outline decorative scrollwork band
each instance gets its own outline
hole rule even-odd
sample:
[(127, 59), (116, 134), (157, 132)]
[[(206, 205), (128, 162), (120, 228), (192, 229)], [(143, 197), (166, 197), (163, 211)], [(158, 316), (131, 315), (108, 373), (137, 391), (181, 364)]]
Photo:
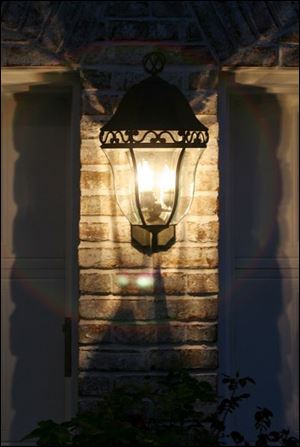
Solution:
[(175, 147), (206, 147), (209, 138), (208, 131), (190, 131), (186, 130), (182, 131), (176, 131), (156, 130), (158, 131), (150, 130), (129, 130), (125, 131), (121, 130), (101, 130), (99, 137), (102, 146), (111, 148), (116, 147), (122, 147), (152, 145), (159, 147), (161, 145), (171, 145)]

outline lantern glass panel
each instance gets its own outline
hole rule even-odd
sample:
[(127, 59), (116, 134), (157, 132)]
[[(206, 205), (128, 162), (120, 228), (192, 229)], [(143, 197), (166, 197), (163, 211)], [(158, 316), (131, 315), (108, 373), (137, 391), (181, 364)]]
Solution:
[(141, 225), (143, 224), (138, 211), (136, 201), (134, 168), (133, 166), (131, 154), (129, 149), (122, 148), (120, 149), (106, 149), (103, 149), (110, 163), (113, 173), (115, 193), (118, 204), (124, 214), (132, 225)]
[(171, 221), (170, 224), (177, 224), (187, 213), (191, 205), (194, 193), (195, 185), (195, 179), (196, 169), (199, 161), (205, 149), (193, 148), (185, 148), (181, 161), (178, 176), (178, 199), (177, 206)]
[(167, 225), (171, 215), (175, 203), (176, 181), (176, 176), (178, 161), (182, 149), (176, 148), (163, 148), (137, 148), (133, 150), (135, 158), (139, 205), (146, 225)]

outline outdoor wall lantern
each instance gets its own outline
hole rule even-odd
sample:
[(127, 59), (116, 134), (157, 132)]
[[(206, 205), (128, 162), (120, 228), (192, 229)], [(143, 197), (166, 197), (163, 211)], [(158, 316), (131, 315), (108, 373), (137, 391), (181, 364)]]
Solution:
[(100, 131), (100, 139), (101, 145), (112, 167), (116, 197), (120, 208), (131, 224), (132, 243), (140, 248), (156, 251), (169, 247), (175, 240), (175, 226), (188, 211), (193, 198), (196, 167), (208, 141), (208, 129), (197, 120), (187, 100), (178, 88), (158, 76), (165, 64), (165, 57), (160, 53), (154, 52), (145, 56), (143, 62), (145, 71), (152, 75), (130, 88), (124, 96), (116, 112)]

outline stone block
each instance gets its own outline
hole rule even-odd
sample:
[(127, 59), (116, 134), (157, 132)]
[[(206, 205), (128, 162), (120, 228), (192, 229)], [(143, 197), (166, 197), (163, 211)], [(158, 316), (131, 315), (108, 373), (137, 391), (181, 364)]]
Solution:
[(181, 367), (189, 369), (212, 369), (217, 367), (218, 358), (216, 348), (202, 346), (196, 347), (168, 347), (144, 349), (137, 349), (133, 348), (120, 350), (103, 348), (99, 347), (95, 349), (87, 348), (81, 348), (79, 352), (79, 367), (81, 371), (91, 370), (108, 371), (145, 371), (168, 370), (173, 367)]
[(86, 92), (82, 97), (82, 110), (85, 115), (112, 115), (117, 109), (121, 100), (121, 95), (112, 95), (104, 94), (97, 92), (86, 91)]
[(290, 44), (292, 45), (281, 45), (280, 50), (280, 56), (281, 64), (282, 66), (291, 67), (299, 67), (299, 45), (295, 44), (295, 45)]
[(94, 271), (80, 270), (80, 283), (79, 285), (81, 292), (87, 293), (100, 294), (106, 294), (111, 293), (111, 278), (110, 274), (97, 271), (93, 270)]
[(160, 252), (153, 255), (153, 259), (154, 267), (167, 268), (183, 268), (187, 269), (194, 268), (213, 268), (217, 266), (218, 262), (218, 252), (216, 247), (181, 246), (177, 247), (178, 246), (170, 248), (167, 252)]
[(218, 191), (219, 187), (219, 174), (218, 170), (207, 170), (201, 169), (200, 165), (196, 171), (195, 182), (195, 191)]
[(94, 196), (98, 195), (100, 192), (104, 193), (105, 192), (109, 194), (113, 194), (114, 190), (113, 189), (113, 181), (111, 172), (110, 167), (105, 171), (82, 171), (81, 174), (80, 183), (81, 195)]
[(83, 115), (81, 119), (80, 126), (80, 130), (81, 138), (82, 140), (87, 139), (95, 139), (99, 138), (99, 133), (101, 128), (105, 122), (106, 121), (101, 118), (101, 116), (95, 116)]
[(215, 220), (199, 222), (187, 222), (186, 227), (186, 236), (187, 240), (194, 242), (212, 242), (217, 243), (219, 236), (219, 222)]
[(99, 69), (94, 69), (82, 68), (81, 71), (81, 76), (82, 84), (85, 89), (96, 89), (100, 91), (107, 90), (111, 88), (112, 73), (108, 71), (104, 71)]
[(93, 139), (83, 140), (81, 142), (80, 156), (80, 160), (82, 165), (101, 165), (109, 163), (107, 158), (103, 151), (100, 147), (100, 143), (98, 138)]
[(123, 214), (120, 209), (117, 203), (116, 199), (114, 195), (106, 196), (103, 195), (99, 196), (81, 196), (81, 215), (92, 216), (122, 216)]
[(202, 33), (198, 24), (197, 21), (191, 21), (187, 24), (186, 33), (186, 39), (185, 37), (186, 42), (193, 43), (199, 43), (203, 41)]
[[(211, 135), (210, 134), (210, 139), (207, 147), (204, 151), (200, 158), (197, 170), (198, 171), (202, 172), (201, 167), (202, 166), (207, 166), (205, 165), (212, 167), (217, 168), (218, 164), (218, 159), (219, 153), (218, 144), (215, 138)], [(210, 133), (214, 131), (214, 129), (209, 129)]]
[(128, 2), (120, 1), (111, 1), (113, 2), (108, 2), (105, 8), (104, 13), (106, 17), (122, 17), (126, 18), (141, 17), (147, 16), (149, 13), (149, 9), (148, 2), (144, 1), (126, 1)]
[(130, 223), (126, 220), (122, 222), (116, 222), (112, 221), (110, 227), (110, 240), (116, 242), (131, 242), (131, 230)]
[(231, 66), (229, 67), (238, 66), (274, 66), (278, 64), (278, 51), (276, 46), (258, 46), (256, 47), (250, 46), (245, 48), (241, 48), (237, 51), (228, 59), (224, 62), (224, 66)]
[(205, 272), (193, 273), (187, 274), (187, 292), (191, 294), (212, 293), (217, 293), (219, 288), (218, 281), (218, 273), (214, 271), (207, 271)]
[(119, 246), (112, 246), (103, 248), (99, 247), (95, 248), (79, 248), (79, 265), (84, 268), (98, 268), (102, 269), (125, 268), (142, 268), (148, 266), (151, 260), (149, 256), (142, 254), (129, 244), (123, 244)]
[(49, 53), (42, 50), (37, 47), (33, 46), (25, 45), (18, 46), (14, 45), (6, 47), (6, 62), (7, 66), (43, 66), (47, 65), (52, 66), (61, 65), (63, 62), (59, 55), (57, 55), (51, 52)]
[(79, 314), (81, 318), (93, 320), (122, 321), (146, 321), (153, 320), (158, 321), (162, 320), (195, 321), (213, 321), (217, 319), (218, 305), (218, 301), (216, 297), (178, 297), (174, 296), (158, 297), (145, 296), (133, 297), (126, 297), (122, 296), (116, 297), (109, 296), (109, 297), (85, 296), (80, 298), (79, 307)]
[(209, 90), (217, 88), (218, 84), (218, 71), (214, 69), (204, 68), (200, 71), (191, 73), (189, 76), (189, 89), (192, 90), (202, 90), (209, 89)]
[(153, 1), (155, 2), (150, 2), (151, 6), (151, 9), (153, 16), (158, 17), (178, 17), (180, 18), (185, 17), (189, 17), (190, 13), (186, 4), (186, 2), (182, 1)]
[(79, 342), (86, 345), (99, 344), (150, 345), (174, 343), (177, 344), (185, 343), (196, 344), (204, 342), (211, 342), (215, 341), (216, 335), (216, 326), (197, 323), (169, 322), (160, 322), (156, 321), (148, 323), (124, 322), (94, 322), (81, 321), (79, 328)]
[(201, 195), (193, 197), (193, 201), (189, 212), (189, 215), (201, 216), (216, 215), (217, 215), (218, 211), (218, 199), (217, 195)]
[(104, 222), (80, 222), (79, 229), (80, 240), (87, 241), (105, 241), (109, 239), (109, 224)]
[(180, 367), (190, 369), (212, 369), (217, 367), (218, 358), (217, 355), (217, 351), (215, 348), (195, 347), (188, 347), (190, 348), (171, 349), (173, 348), (165, 349), (154, 349), (149, 352), (148, 361), (149, 370), (167, 370), (171, 367)]
[(83, 371), (88, 370), (111, 371), (142, 371), (147, 369), (146, 357), (146, 353), (132, 348), (128, 350), (104, 349), (97, 348), (93, 350), (89, 348), (85, 349), (81, 348), (79, 351), (79, 369)]
[(157, 40), (155, 41), (172, 40), (176, 41), (179, 39), (181, 26), (179, 20), (178, 22), (172, 21), (153, 21), (147, 20), (143, 21), (125, 20), (111, 20), (108, 25), (108, 39), (114, 40), (133, 41), (139, 40), (144, 41), (150, 41)]
[[(187, 98), (192, 109), (195, 114), (215, 115), (217, 114), (217, 95), (215, 90), (202, 90), (195, 93), (190, 93), (186, 95)], [(201, 117), (200, 120), (201, 122)]]

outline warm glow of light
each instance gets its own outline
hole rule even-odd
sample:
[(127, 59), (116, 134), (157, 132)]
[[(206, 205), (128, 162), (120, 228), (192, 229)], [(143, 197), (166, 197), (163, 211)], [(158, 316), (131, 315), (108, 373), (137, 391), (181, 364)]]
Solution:
[(170, 170), (170, 169), (165, 163), (163, 170), (160, 175), (159, 178), (160, 199), (160, 203), (164, 203), (164, 193), (169, 192), (173, 190), (175, 185), (175, 172)]
[(145, 276), (142, 276), (138, 277), (136, 281), (137, 285), (141, 288), (145, 288), (146, 289), (152, 287), (154, 283), (154, 281), (153, 277), (143, 275)]
[(157, 198), (162, 205), (164, 205), (165, 193), (173, 191), (175, 188), (175, 172), (171, 170), (167, 164), (164, 164), (163, 169), (157, 172), (154, 172), (150, 165), (148, 161), (144, 160), (137, 166), (139, 193), (150, 192), (156, 192)]
[(138, 182), (139, 190), (140, 192), (153, 191), (154, 181), (154, 175), (153, 171), (149, 165), (148, 161), (143, 160), (142, 163), (139, 163), (137, 168), (138, 176)]

